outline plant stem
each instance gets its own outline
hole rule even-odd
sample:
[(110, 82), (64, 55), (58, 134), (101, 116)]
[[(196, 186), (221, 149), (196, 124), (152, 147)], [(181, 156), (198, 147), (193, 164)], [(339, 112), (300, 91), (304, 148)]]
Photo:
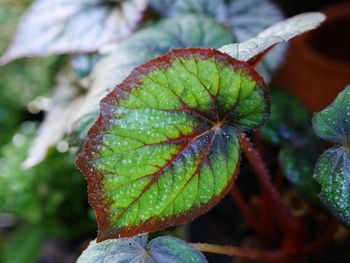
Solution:
[(243, 198), (241, 194), (237, 188), (233, 186), (230, 192), (231, 196), (235, 203), (237, 205), (243, 216), (254, 231), (260, 235), (265, 236), (266, 236), (266, 232), (262, 225), (257, 219), (257, 217), (253, 212), (250, 207)]
[(193, 243), (192, 246), (199, 250), (203, 252), (207, 252), (212, 253), (245, 258), (252, 260), (273, 261), (282, 261), (286, 260), (286, 255), (281, 250), (273, 251), (265, 251), (257, 250), (246, 248), (241, 248), (230, 246), (225, 246), (203, 243)]
[(271, 183), (269, 174), (265, 164), (262, 159), (258, 151), (254, 147), (247, 136), (244, 133), (240, 132), (238, 133), (242, 148), (254, 170), (257, 176), (262, 193), (266, 200), (272, 214), (273, 214), (281, 228), (285, 231), (286, 234), (290, 236), (294, 236), (298, 228), (297, 223), (291, 217), (286, 206), (282, 201), (281, 197), (272, 183)]
[(304, 246), (303, 250), (302, 251), (303, 254), (310, 254), (319, 251), (329, 243), (332, 239), (339, 225), (339, 222), (335, 219), (333, 219), (330, 224), (329, 226), (321, 236), (317, 237), (318, 238), (314, 241)]

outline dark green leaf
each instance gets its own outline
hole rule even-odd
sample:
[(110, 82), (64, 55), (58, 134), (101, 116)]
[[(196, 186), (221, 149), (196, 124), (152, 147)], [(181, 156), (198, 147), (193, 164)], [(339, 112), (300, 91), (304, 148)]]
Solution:
[(327, 150), (320, 158), (316, 166), (315, 173), (315, 178), (321, 186), (320, 199), (334, 214), (346, 224), (350, 226), (350, 157), (349, 152), (342, 147), (335, 147)]
[(350, 86), (347, 86), (337, 97), (332, 104), (320, 112), (315, 114), (313, 118), (313, 127), (317, 135), (323, 139), (332, 141), (343, 144), (346, 144), (350, 142)]
[(279, 157), (279, 162), (282, 170), (284, 174), (290, 182), (294, 184), (300, 191), (314, 201), (318, 200), (317, 196), (320, 191), (320, 187), (314, 179), (313, 174), (314, 167), (317, 160), (317, 155), (313, 154), (310, 154), (310, 151), (306, 151), (305, 148), (289, 147), (285, 146), (280, 150)]
[(261, 129), (261, 133), (264, 139), (274, 144), (285, 144), (303, 147), (307, 143), (306, 134), (311, 131), (310, 118), (310, 114), (302, 104), (294, 97), (290, 94), (279, 89), (272, 89), (271, 94), (271, 113), (268, 121)]
[(104, 262), (123, 263), (131, 263), (129, 262), (138, 263), (203, 263), (207, 262), (203, 254), (181, 240), (177, 238), (166, 236), (159, 237), (154, 239), (147, 244), (147, 235), (144, 235), (131, 238), (125, 238), (108, 240), (98, 243), (92, 241), (89, 246), (78, 259), (77, 263), (100, 263)]

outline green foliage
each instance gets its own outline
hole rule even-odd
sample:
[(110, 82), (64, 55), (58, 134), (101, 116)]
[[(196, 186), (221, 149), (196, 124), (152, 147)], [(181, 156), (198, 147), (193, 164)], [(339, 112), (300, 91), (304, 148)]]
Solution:
[(350, 127), (350, 85), (339, 94), (333, 103), (320, 112), (315, 114), (313, 118), (313, 127), (318, 136), (324, 139), (333, 141), (340, 144), (327, 150), (320, 158), (317, 163), (315, 170), (315, 178), (321, 186), (320, 199), (330, 210), (346, 224), (350, 226), (350, 156), (349, 149)]
[(72, 157), (66, 154), (61, 154), (56, 152), (52, 152), (47, 160), (41, 164), (31, 169), (23, 171), (20, 167), (26, 157), (28, 148), (31, 142), (33, 135), (33, 123), (24, 123), (21, 130), (16, 133), (13, 137), (13, 141), (1, 148), (0, 167), (0, 212), (9, 212), (20, 218), (33, 222), (39, 222), (50, 217), (60, 216), (65, 217), (71, 217), (84, 214), (85, 208), (84, 201), (85, 197), (84, 182), (80, 175), (72, 165), (73, 161)]
[(92, 241), (89, 246), (78, 259), (76, 263), (96, 263), (109, 262), (120, 263), (126, 262), (161, 263), (203, 263), (207, 262), (203, 254), (181, 240), (170, 236), (164, 236), (156, 238), (147, 243), (148, 235), (143, 235), (139, 236), (136, 236), (132, 238), (125, 238), (108, 240), (98, 243)]
[(265, 125), (261, 128), (261, 132), (263, 139), (275, 145), (281, 147), (278, 158), (280, 167), (288, 180), (292, 183), (303, 193), (310, 199), (317, 201), (317, 195), (319, 192), (320, 188), (313, 178), (313, 170), (319, 155), (324, 150), (324, 146), (320, 140), (312, 133), (312, 128), (310, 124), (310, 114), (300, 102), (290, 94), (279, 89), (272, 89), (271, 94), (271, 114), (269, 119)]
[[(12, 110), (19, 109), (27, 106), (28, 103), (36, 97), (40, 95), (47, 95), (52, 83), (52, 66), (56, 60), (55, 58), (47, 58), (43, 59), (21, 60), (6, 66), (0, 67), (0, 95), (1, 99), (0, 106)], [(16, 25), (19, 20), (20, 16), (25, 10), (30, 1), (22, 1), (0, 0), (0, 33), (1, 37), (0, 48), (0, 55), (9, 44), (16, 27)]]
[(316, 161), (317, 161), (316, 154), (309, 151), (305, 151), (304, 147), (292, 147), (285, 146), (280, 150), (279, 155), (279, 163), (282, 170), (287, 179), (292, 183), (304, 194), (313, 201), (317, 201), (317, 196), (320, 191), (320, 188), (313, 178), (313, 171)]
[(1, 262), (6, 263), (33, 263), (37, 262), (37, 258), (39, 254), (40, 248), (45, 236), (45, 226), (27, 224), (22, 226), (9, 238), (4, 246), (4, 251), (0, 258)]
[(267, 116), (268, 108), (263, 82), (248, 65), (212, 49), (179, 49), (174, 50), (139, 67), (111, 93), (101, 101), (101, 117), (91, 129), (84, 147), (77, 160), (77, 164), (87, 177), (89, 182), (90, 202), (96, 211), (99, 227), (99, 239), (123, 236), (131, 236), (144, 231), (151, 232), (190, 220), (209, 209), (219, 201), (228, 190), (238, 169), (240, 149), (236, 130), (244, 131), (261, 125)]
[(310, 114), (302, 104), (294, 97), (292, 95), (277, 88), (272, 88), (270, 93), (271, 97), (271, 114), (268, 121), (261, 129), (261, 133), (264, 139), (274, 144), (287, 144), (291, 143), (295, 145), (303, 145), (305, 142), (303, 138), (305, 131), (309, 131), (311, 127), (309, 123), (310, 118)]

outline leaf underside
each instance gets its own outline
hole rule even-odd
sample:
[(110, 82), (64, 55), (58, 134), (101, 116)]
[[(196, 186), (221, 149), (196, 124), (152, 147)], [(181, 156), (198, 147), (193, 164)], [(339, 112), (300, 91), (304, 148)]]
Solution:
[(98, 243), (96, 241), (92, 241), (88, 247), (78, 259), (77, 263), (97, 263), (108, 262), (119, 263), (128, 262), (139, 263), (137, 262), (148, 263), (206, 263), (207, 261), (202, 253), (198, 251), (183, 241), (177, 238), (168, 236), (164, 236), (153, 239), (148, 244), (147, 239), (147, 235), (142, 235), (129, 238), (124, 238), (108, 240)]
[(263, 81), (250, 66), (216, 50), (210, 49), (191, 48), (173, 50), (166, 54), (138, 67), (119, 85), (101, 101), (101, 109), (99, 118), (91, 130), (76, 163), (88, 179), (89, 189), (89, 201), (96, 212), (99, 228), (98, 241), (110, 238), (132, 236), (140, 233), (156, 231), (175, 225), (188, 222), (211, 208), (227, 193), (238, 170), (240, 154), (240, 149), (237, 132), (260, 126), (265, 120), (269, 108)]

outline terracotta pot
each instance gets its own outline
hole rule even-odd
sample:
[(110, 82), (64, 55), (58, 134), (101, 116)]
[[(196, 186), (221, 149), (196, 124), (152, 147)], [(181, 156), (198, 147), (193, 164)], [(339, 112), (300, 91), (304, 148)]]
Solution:
[(284, 64), (277, 73), (273, 83), (278, 86), (289, 91), (296, 96), (312, 111), (318, 111), (328, 105), (346, 85), (350, 84), (350, 2), (347, 2), (329, 7), (320, 11), (326, 14), (327, 20), (317, 29), (296, 38), (292, 41)]

